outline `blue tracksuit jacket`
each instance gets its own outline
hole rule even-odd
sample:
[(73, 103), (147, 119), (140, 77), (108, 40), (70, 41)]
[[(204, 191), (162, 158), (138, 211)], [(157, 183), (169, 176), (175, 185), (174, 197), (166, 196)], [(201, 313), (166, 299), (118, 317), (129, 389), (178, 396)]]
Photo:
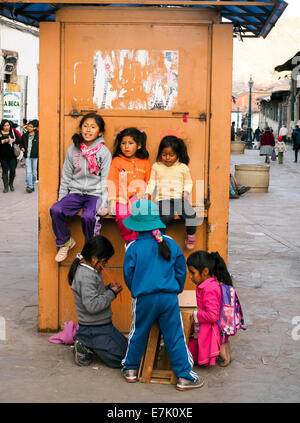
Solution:
[(171, 254), (171, 258), (170, 262), (167, 261), (158, 254), (158, 243), (150, 231), (145, 232), (140, 232), (136, 240), (129, 244), (125, 256), (123, 268), (124, 278), (125, 282), (131, 293), (132, 298), (136, 298), (140, 295), (152, 294), (161, 292), (177, 294), (183, 292), (186, 276), (186, 262), (183, 253), (177, 243), (171, 238), (165, 235), (162, 236), (170, 248)]
[(128, 341), (127, 353), (122, 361), (123, 369), (138, 369), (140, 361), (145, 349), (149, 332), (154, 321), (158, 321), (174, 372), (177, 376), (193, 380), (198, 378), (197, 374), (192, 371), (193, 363), (193, 358), (186, 345), (178, 302), (178, 293), (183, 292), (186, 276), (186, 264), (184, 255), (177, 243), (170, 237), (162, 235), (171, 250), (171, 258), (169, 262), (159, 255), (157, 242), (150, 231), (146, 232), (140, 232), (137, 239), (128, 245), (125, 255), (123, 270), (125, 283), (132, 293), (132, 323)]

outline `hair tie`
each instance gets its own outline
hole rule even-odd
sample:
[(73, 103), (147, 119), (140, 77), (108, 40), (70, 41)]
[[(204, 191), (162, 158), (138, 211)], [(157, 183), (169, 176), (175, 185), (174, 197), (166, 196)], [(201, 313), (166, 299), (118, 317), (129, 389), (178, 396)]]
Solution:
[(157, 230), (152, 230), (152, 234), (155, 238), (158, 243), (162, 243), (163, 241), (163, 237), (159, 229), (155, 229)]
[(77, 258), (80, 260), (83, 260), (85, 258), (80, 254), (82, 253), (78, 253), (76, 257)]
[(145, 131), (141, 130), (139, 131), (142, 133)]

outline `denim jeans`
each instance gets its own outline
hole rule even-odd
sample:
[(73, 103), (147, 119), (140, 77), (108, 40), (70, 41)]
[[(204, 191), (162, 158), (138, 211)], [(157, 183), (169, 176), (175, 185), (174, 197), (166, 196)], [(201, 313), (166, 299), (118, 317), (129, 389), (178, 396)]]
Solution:
[(26, 183), (28, 188), (34, 189), (35, 183), (37, 179), (37, 172), (38, 158), (25, 158), (26, 174)]

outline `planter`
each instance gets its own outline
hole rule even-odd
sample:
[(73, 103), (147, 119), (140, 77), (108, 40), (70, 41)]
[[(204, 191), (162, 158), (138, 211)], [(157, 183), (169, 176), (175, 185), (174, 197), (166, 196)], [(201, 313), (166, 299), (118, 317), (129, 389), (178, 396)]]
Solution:
[(234, 141), (232, 142), (231, 143), (231, 154), (244, 154), (245, 145), (244, 142), (240, 141)]
[(247, 192), (260, 193), (268, 192), (269, 182), (269, 174), (270, 166), (264, 165), (241, 164), (243, 165), (235, 165), (235, 176), (238, 182), (242, 185), (246, 186), (250, 186), (252, 188)]

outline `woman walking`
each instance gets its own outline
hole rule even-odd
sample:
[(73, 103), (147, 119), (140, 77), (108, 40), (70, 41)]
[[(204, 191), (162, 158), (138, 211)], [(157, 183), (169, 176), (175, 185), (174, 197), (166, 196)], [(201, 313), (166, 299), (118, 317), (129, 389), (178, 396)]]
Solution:
[(8, 120), (5, 119), (1, 121), (0, 128), (0, 161), (2, 169), (2, 176), (4, 187), (3, 193), (8, 193), (8, 187), (12, 191), (14, 191), (13, 183), (16, 173), (17, 160), (15, 156), (14, 149), (14, 143), (19, 145), (20, 141), (16, 137)]
[(272, 154), (273, 149), (275, 145), (275, 140), (274, 136), (269, 127), (266, 127), (264, 133), (261, 135), (260, 140), (260, 156), (266, 156), (265, 163), (270, 163), (270, 157)]

